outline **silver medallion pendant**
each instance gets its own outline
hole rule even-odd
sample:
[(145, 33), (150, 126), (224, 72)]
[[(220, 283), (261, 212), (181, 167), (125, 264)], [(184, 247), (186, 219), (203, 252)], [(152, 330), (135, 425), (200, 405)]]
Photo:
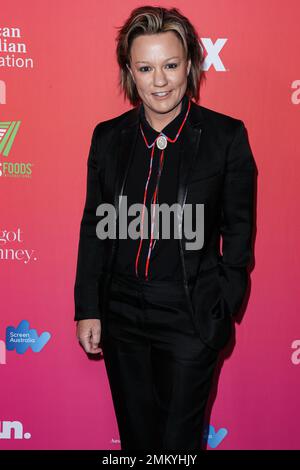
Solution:
[(161, 150), (165, 149), (167, 146), (167, 138), (163, 135), (161, 135), (157, 138), (156, 143), (157, 147)]

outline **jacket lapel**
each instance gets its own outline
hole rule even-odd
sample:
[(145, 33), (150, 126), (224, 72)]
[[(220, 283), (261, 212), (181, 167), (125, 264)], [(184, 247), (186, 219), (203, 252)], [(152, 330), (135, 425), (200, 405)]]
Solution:
[(129, 125), (122, 129), (119, 144), (118, 154), (117, 169), (117, 175), (115, 189), (114, 200), (114, 204), (116, 211), (116, 215), (118, 219), (118, 216), (121, 202), (121, 198), (123, 194), (124, 187), (126, 180), (129, 168), (133, 157), (135, 145), (136, 140), (138, 135), (139, 127), (138, 125)]
[(186, 124), (182, 130), (182, 138), (180, 152), (180, 163), (178, 183), (177, 196), (177, 202), (183, 208), (185, 203), (187, 191), (188, 183), (194, 167), (198, 153), (201, 133), (202, 129), (200, 127), (191, 125), (191, 123), (187, 120)]

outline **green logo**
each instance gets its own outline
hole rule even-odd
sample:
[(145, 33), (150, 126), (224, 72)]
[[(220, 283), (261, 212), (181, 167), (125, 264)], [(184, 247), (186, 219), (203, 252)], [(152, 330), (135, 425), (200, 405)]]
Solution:
[(0, 155), (3, 155), (4, 157), (8, 156), (12, 147), (15, 138), (20, 126), (21, 122), (22, 121), (8, 121), (4, 122), (0, 121)]

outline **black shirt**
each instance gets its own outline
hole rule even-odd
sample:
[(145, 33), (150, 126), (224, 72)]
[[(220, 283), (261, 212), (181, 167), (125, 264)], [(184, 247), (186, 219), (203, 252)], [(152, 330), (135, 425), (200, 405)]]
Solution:
[[(182, 280), (182, 272), (179, 247), (179, 239), (174, 238), (176, 219), (176, 210), (170, 212), (170, 236), (162, 239), (162, 231), (163, 215), (159, 215), (159, 237), (153, 240), (152, 249), (148, 264), (148, 272), (146, 278), (146, 264), (149, 251), (151, 228), (151, 201), (154, 205), (153, 198), (158, 176), (159, 162), (162, 152), (154, 143), (154, 150), (151, 175), (148, 182), (147, 192), (145, 218), (148, 212), (148, 231), (144, 221), (144, 232), (141, 244), (141, 236), (134, 240), (127, 234), (127, 239), (117, 239), (118, 247), (113, 271), (146, 280)], [(139, 129), (136, 146), (124, 188), (123, 196), (127, 196), (127, 211), (131, 205), (136, 203), (143, 204), (146, 181), (149, 175), (150, 161), (152, 148), (148, 148), (140, 129)], [(179, 155), (182, 133), (174, 143), (168, 142), (164, 152), (163, 165), (159, 182), (156, 203), (160, 205), (166, 203), (169, 207), (177, 201), (177, 194), (179, 163)], [(181, 113), (160, 131), (170, 138), (174, 139), (185, 117), (188, 106), (188, 96), (183, 95)], [(153, 128), (146, 119), (143, 103), (139, 109), (139, 119), (148, 145), (152, 144), (160, 133)], [(141, 220), (141, 214), (139, 212), (131, 216), (127, 215), (128, 226), (135, 218)], [(140, 225), (136, 223), (136, 230), (140, 234)]]

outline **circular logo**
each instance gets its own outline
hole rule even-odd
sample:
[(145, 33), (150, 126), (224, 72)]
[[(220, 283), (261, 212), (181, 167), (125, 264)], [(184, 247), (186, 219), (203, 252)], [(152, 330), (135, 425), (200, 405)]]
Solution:
[(167, 146), (167, 139), (164, 135), (160, 135), (157, 139), (156, 143), (157, 147), (161, 150), (165, 149)]

